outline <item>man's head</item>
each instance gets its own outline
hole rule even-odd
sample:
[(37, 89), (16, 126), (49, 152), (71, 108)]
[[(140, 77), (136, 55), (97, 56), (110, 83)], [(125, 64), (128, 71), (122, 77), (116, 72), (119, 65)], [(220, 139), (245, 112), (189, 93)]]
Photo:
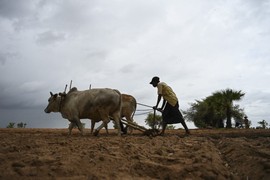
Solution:
[(153, 77), (150, 83), (151, 85), (152, 83), (153, 87), (156, 87), (159, 82), (160, 82), (159, 77), (155, 76), (156, 77)]

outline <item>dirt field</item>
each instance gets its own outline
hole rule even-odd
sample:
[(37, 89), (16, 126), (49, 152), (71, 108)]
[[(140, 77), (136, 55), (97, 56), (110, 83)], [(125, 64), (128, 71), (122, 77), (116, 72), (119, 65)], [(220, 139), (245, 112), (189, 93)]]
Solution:
[(266, 179), (270, 180), (270, 130), (246, 130), (242, 129), (222, 130), (191, 130), (192, 135), (184, 137), (184, 130), (169, 130), (165, 136), (159, 136), (151, 138), (147, 136), (143, 136), (141, 132), (135, 130), (134, 134), (118, 137), (115, 130), (110, 130), (108, 137), (103, 130), (98, 137), (91, 136), (89, 128), (85, 130), (86, 134), (82, 137), (77, 130), (73, 131), (72, 137), (67, 137), (68, 129), (0, 129), (1, 144), (0, 147), (0, 179), (197, 179)]

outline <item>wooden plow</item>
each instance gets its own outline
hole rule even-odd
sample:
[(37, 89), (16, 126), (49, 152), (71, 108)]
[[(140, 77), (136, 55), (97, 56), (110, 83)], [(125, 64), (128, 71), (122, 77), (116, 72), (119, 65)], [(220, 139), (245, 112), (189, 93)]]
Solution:
[(142, 134), (148, 136), (149, 136), (153, 137), (159, 135), (159, 130), (157, 129), (148, 129), (133, 122), (130, 122), (125, 119), (123, 119), (123, 117), (121, 122), (127, 126), (131, 127), (144, 133)]

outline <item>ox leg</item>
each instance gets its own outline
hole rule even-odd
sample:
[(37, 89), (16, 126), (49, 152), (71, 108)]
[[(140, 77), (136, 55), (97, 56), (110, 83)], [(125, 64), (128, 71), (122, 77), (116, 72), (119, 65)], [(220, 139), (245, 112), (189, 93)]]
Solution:
[(127, 127), (129, 126), (124, 127), (123, 123), (121, 122), (123, 121), (118, 122), (120, 123), (120, 128), (123, 134), (127, 134)]
[(102, 118), (103, 120), (102, 124), (95, 130), (94, 135), (95, 136), (97, 136), (99, 133), (100, 129), (104, 128), (103, 127), (107, 128), (107, 125), (110, 120), (109, 121), (109, 117), (105, 118)]
[(118, 129), (118, 136), (121, 136), (121, 131), (120, 122), (120, 118), (115, 118), (115, 121), (117, 125)]
[(82, 136), (84, 133), (83, 132), (83, 128), (82, 124), (80, 120), (77, 120), (75, 121), (76, 125), (80, 131)]
[(93, 132), (95, 124), (95, 120), (91, 120), (91, 134), (93, 134)]
[(99, 134), (100, 128), (101, 130), (104, 126), (104, 123), (102, 123), (95, 131), (93, 134), (95, 136), (97, 136)]
[[(133, 128), (129, 126), (125, 127), (128, 128), (125, 130), (130, 132), (130, 134), (132, 134)], [(127, 121), (131, 123), (133, 122), (133, 119), (130, 117), (126, 117)]]
[(121, 130), (120, 121), (121, 117), (119, 113), (116, 114), (115, 115), (114, 113), (113, 118), (117, 126), (118, 132), (118, 136), (121, 136)]
[(108, 131), (108, 123), (104, 124), (104, 126), (106, 130), (107, 136), (109, 134)]
[(76, 125), (74, 122), (70, 121), (69, 128), (68, 127), (69, 131), (69, 134), (68, 134), (70, 137), (72, 130)]

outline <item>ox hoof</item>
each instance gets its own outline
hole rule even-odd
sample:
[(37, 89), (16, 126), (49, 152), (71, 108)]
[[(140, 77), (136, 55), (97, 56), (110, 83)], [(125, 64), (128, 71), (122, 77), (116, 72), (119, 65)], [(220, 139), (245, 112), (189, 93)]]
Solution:
[(94, 131), (93, 135), (96, 136), (99, 134), (99, 131), (95, 130), (97, 131)]

